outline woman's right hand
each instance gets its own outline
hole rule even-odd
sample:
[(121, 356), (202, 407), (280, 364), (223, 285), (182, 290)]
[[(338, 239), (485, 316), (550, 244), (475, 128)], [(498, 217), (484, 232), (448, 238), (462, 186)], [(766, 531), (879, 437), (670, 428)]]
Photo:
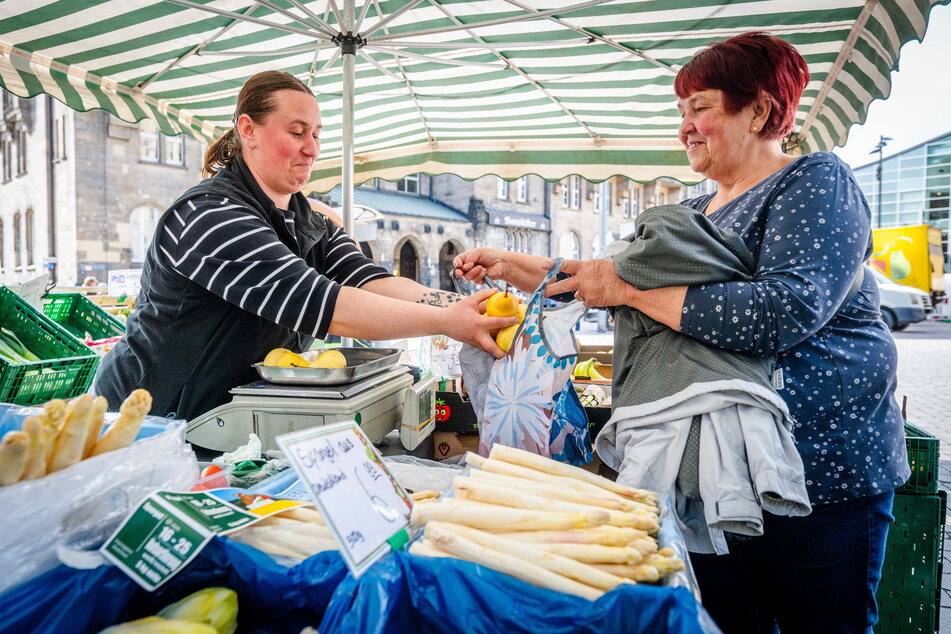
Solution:
[(489, 331), (506, 327), (518, 323), (517, 317), (491, 317), (481, 313), (484, 303), (495, 291), (491, 289), (485, 289), (463, 299), (447, 308), (439, 309), (444, 313), (442, 333), (454, 339), (477, 347), (487, 352), (496, 358), (501, 358), (506, 354), (496, 343)]
[(455, 268), (454, 274), (459, 277), (481, 284), (486, 275), (495, 280), (505, 281), (506, 267), (506, 256), (508, 252), (493, 248), (480, 247), (457, 255), (452, 262)]

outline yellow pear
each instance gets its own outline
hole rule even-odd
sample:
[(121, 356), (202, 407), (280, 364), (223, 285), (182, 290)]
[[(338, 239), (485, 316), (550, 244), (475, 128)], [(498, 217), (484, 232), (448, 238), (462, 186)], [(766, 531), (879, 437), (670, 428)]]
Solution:
[(274, 367), (310, 367), (305, 359), (298, 354), (290, 350), (283, 348), (278, 348), (269, 352), (262, 363), (262, 365)]
[(497, 344), (504, 352), (508, 352), (513, 342), (517, 330), (520, 324), (514, 324), (512, 325), (501, 329), (495, 338)]
[(486, 312), (487, 316), (500, 317), (516, 316), (519, 312), (518, 306), (519, 302), (517, 297), (511, 293), (505, 292), (497, 292), (489, 297), (486, 304)]
[(523, 303), (518, 303), (518, 322), (519, 324), (523, 322), (527, 313), (527, 308), (528, 308), (527, 304)]
[(345, 357), (340, 351), (331, 349), (332, 350), (326, 350), (320, 354), (310, 366), (316, 368), (342, 368), (347, 366), (347, 361)]

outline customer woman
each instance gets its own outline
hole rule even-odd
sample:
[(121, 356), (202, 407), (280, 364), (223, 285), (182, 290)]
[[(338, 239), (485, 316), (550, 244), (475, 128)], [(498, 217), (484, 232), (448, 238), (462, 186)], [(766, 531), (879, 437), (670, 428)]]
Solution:
[[(569, 261), (561, 269), (573, 276), (549, 286), (549, 295), (570, 292), (590, 306), (631, 306), (676, 331), (721, 349), (761, 356), (776, 355), (782, 378), (780, 393), (796, 420), (794, 438), (804, 466), (812, 513), (804, 518), (765, 515), (764, 536), (731, 543), (729, 555), (691, 555), (705, 605), (725, 633), (750, 632), (868, 632), (877, 619), (876, 596), (894, 492), (910, 473), (904, 449), (902, 418), (894, 396), (897, 363), (895, 345), (878, 314), (878, 290), (871, 276), (865, 276), (856, 290), (851, 285), (872, 247), (869, 208), (849, 168), (833, 154), (821, 152), (798, 157), (784, 153), (781, 141), (792, 129), (797, 103), (810, 77), (805, 62), (791, 45), (762, 33), (747, 33), (703, 49), (679, 71), (674, 84), (682, 120), (678, 133), (692, 168), (717, 183), (717, 191), (682, 203), (705, 214), (713, 223), (740, 236), (755, 257), (754, 280), (640, 291), (620, 279), (611, 260)], [(488, 249), (479, 249), (458, 255), (455, 262), (464, 277), (478, 280), (485, 274), (527, 290), (539, 282), (548, 263), (540, 258)]]
[(307, 183), (319, 151), (320, 113), (314, 96), (302, 82), (287, 73), (268, 70), (250, 78), (238, 95), (233, 127), (208, 149), (203, 170), (208, 178), (186, 192), (161, 217), (143, 266), (142, 287), (124, 339), (104, 358), (93, 389), (117, 405), (135, 388), (149, 389), (153, 397), (152, 414), (190, 419), (227, 401), (230, 388), (255, 379), (252, 363), (260, 362), (271, 348), (284, 347), (299, 351), (329, 333), (375, 340), (443, 333), (502, 356), (487, 330), (514, 323), (515, 318), (491, 318), (478, 313), (488, 291), (467, 298), (426, 288), (410, 280), (393, 277), (362, 254), (350, 237), (320, 214), (313, 211), (300, 190)]

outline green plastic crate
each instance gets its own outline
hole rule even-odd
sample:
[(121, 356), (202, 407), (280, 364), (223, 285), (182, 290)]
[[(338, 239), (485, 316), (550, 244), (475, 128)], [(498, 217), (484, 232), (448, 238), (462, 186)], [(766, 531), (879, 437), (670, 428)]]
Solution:
[(938, 492), (939, 446), (939, 440), (930, 434), (906, 422), (905, 425), (906, 445), (909, 463), (911, 468), (911, 475), (908, 481), (898, 489), (897, 493), (919, 494), (923, 495), (934, 494)]
[(125, 327), (121, 322), (99, 306), (79, 293), (48, 294), (43, 300), (43, 311), (45, 315), (65, 328), (82, 341), (87, 333), (95, 340), (125, 335)]
[(941, 491), (934, 495), (895, 494), (893, 512), (896, 521), (889, 529), (881, 581), (877, 593), (879, 609), (879, 622), (874, 630), (881, 634), (933, 634), (939, 630), (940, 601), (943, 561), (944, 527), (947, 508), (947, 492)]
[(71, 398), (87, 391), (100, 360), (98, 355), (61, 326), (48, 318), (6, 287), (0, 287), (0, 324), (14, 332), (27, 348), (43, 360), (34, 363), (10, 364), (0, 359), (0, 402), (30, 405), (45, 402), (54, 398)]

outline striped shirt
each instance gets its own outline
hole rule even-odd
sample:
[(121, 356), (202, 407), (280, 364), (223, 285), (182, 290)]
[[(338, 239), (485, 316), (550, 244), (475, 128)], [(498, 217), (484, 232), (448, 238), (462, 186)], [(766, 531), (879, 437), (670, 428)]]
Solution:
[(279, 228), (272, 226), (242, 206), (215, 194), (184, 201), (166, 217), (164, 225), (158, 228), (159, 249), (163, 258), (176, 272), (232, 304), (285, 327), (318, 338), (325, 338), (331, 322), (340, 285), (359, 287), (372, 280), (390, 276), (388, 272), (368, 259), (345, 232), (328, 221), (328, 229), (311, 249), (315, 266), (309, 266), (302, 251), (300, 232), (295, 230), (294, 211), (283, 210), (285, 225)]

